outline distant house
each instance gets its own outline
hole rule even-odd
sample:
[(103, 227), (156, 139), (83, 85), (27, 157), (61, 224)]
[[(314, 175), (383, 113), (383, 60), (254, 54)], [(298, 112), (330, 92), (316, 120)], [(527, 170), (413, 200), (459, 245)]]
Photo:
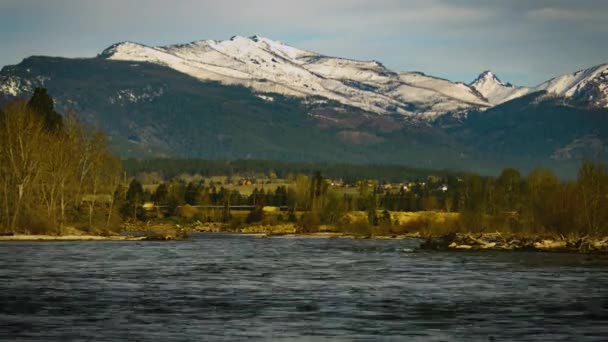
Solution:
[(248, 179), (241, 179), (238, 184), (241, 186), (247, 186), (252, 185), (252, 181)]
[(151, 211), (155, 209), (156, 207), (154, 202), (145, 202), (142, 206), (142, 208), (146, 211)]
[(332, 180), (330, 185), (333, 187), (345, 187), (344, 181), (342, 179), (338, 179), (336, 180)]

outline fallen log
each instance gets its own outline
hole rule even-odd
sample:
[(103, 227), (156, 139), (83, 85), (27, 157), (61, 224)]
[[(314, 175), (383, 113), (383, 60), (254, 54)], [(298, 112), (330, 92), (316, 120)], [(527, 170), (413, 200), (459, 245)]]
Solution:
[(542, 240), (542, 241), (534, 243), (534, 247), (538, 249), (544, 250), (548, 250), (561, 249), (566, 248), (567, 244), (567, 242), (563, 240), (557, 240), (559, 241), (551, 240)]

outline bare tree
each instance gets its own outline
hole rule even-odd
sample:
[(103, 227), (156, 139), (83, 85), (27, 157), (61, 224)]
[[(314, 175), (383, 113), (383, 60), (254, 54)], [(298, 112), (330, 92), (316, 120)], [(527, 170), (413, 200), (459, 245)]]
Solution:
[(19, 222), (25, 199), (30, 193), (31, 187), (40, 173), (41, 155), (43, 148), (44, 127), (41, 118), (29, 109), (26, 103), (22, 101), (17, 101), (8, 105), (4, 110), (4, 114), (0, 123), (2, 152), (0, 155), (3, 172), (4, 211), (6, 216), (8, 231), (14, 232)]
[[(87, 128), (76, 120), (76, 113), (70, 112), (59, 125), (55, 125), (50, 128), (44, 124), (44, 116), (34, 111), (24, 101), (15, 101), (4, 108), (0, 113), (0, 225), (7, 233), (15, 233), (25, 223), (35, 223), (37, 228), (43, 227), (56, 229), (60, 235), (68, 222), (77, 222), (79, 218), (71, 214), (79, 212), (78, 207), (82, 205), (84, 194), (90, 195), (89, 210), (89, 226), (93, 224), (94, 209), (99, 203), (97, 195), (112, 194), (120, 181), (121, 162), (109, 154), (105, 136)], [(41, 221), (46, 215), (45, 224), (40, 225)], [(113, 208), (111, 204), (108, 222)]]

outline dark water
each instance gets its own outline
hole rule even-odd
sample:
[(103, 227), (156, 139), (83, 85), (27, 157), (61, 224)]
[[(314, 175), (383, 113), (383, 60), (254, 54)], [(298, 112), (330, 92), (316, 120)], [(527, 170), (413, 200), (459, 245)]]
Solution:
[(283, 340), (340, 340), (533, 341), (608, 341), (608, 259), (581, 255), (494, 252), (468, 253), (413, 252), (417, 241), (384, 241), (337, 239), (275, 238), (221, 235), (199, 235), (186, 242), (0, 242), (0, 339), (26, 341), (173, 341), (278, 339)]

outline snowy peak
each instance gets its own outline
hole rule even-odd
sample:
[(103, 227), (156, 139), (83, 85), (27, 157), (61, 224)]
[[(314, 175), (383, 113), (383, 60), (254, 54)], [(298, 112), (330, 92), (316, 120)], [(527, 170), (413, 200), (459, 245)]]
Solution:
[(143, 49), (148, 48), (144, 45), (128, 41), (116, 43), (107, 48), (100, 53), (98, 57), (102, 58), (111, 59), (114, 55), (122, 53), (126, 51)]
[(484, 108), (488, 106), (487, 101), (469, 86), (429, 77), (409, 77), (390, 70), (377, 61), (361, 61), (325, 56), (314, 52), (296, 48), (275, 40), (256, 35), (250, 37), (234, 36), (227, 40), (201, 40), (186, 44), (154, 47), (128, 42), (116, 44), (103, 51), (99, 56), (107, 59), (150, 62), (166, 66), (204, 81), (209, 80), (246, 86), (260, 93), (275, 93), (300, 97), (321, 97), (380, 114), (399, 114), (427, 118), (431, 118), (450, 112), (459, 112), (475, 108)]
[(405, 72), (400, 74), (400, 79), (409, 85), (414, 86), (421, 89), (425, 89), (436, 92), (453, 99), (459, 101), (467, 102), (471, 104), (483, 107), (488, 105), (487, 101), (475, 90), (471, 87), (463, 83), (457, 82), (452, 82), (448, 80), (426, 75), (424, 73), (416, 72)]
[(522, 87), (516, 87), (508, 83), (504, 83), (492, 72), (488, 70), (480, 74), (475, 81), (474, 81), (469, 85), (478, 92), (492, 105), (496, 105), (524, 95), (528, 93), (529, 89)]
[(535, 88), (535, 90), (542, 90), (546, 91), (550, 94), (567, 98), (572, 98), (579, 101), (583, 101), (594, 107), (608, 108), (608, 64), (603, 64), (594, 67), (578, 71), (574, 73), (560, 76), (543, 83)]
[(497, 84), (501, 86), (506, 86), (492, 71), (488, 70), (487, 70), (483, 72), (476, 78), (476, 80), (471, 83), (472, 86), (486, 84)]
[(537, 89), (546, 91), (557, 95), (568, 96), (573, 96), (578, 91), (582, 89), (591, 82), (604, 79), (608, 73), (608, 64), (604, 64), (583, 70), (581, 70), (571, 74), (566, 74), (552, 79), (539, 85)]
[(98, 57), (117, 60), (148, 62), (163, 65), (203, 81), (217, 81), (229, 85), (242, 85), (260, 93), (274, 93), (299, 97), (320, 97), (379, 114), (398, 114), (430, 119), (448, 113), (459, 113), (474, 109), (483, 109), (503, 103), (535, 91), (546, 91), (553, 95), (575, 99), (595, 106), (608, 107), (608, 64), (557, 77), (533, 88), (513, 86), (500, 80), (491, 70), (484, 71), (470, 84), (449, 81), (415, 72), (394, 72), (377, 61), (361, 61), (327, 56), (314, 52), (298, 48), (258, 35), (249, 37), (234, 36), (227, 40), (202, 40), (184, 44), (153, 47), (131, 42), (124, 42), (112, 45), (101, 53)]

